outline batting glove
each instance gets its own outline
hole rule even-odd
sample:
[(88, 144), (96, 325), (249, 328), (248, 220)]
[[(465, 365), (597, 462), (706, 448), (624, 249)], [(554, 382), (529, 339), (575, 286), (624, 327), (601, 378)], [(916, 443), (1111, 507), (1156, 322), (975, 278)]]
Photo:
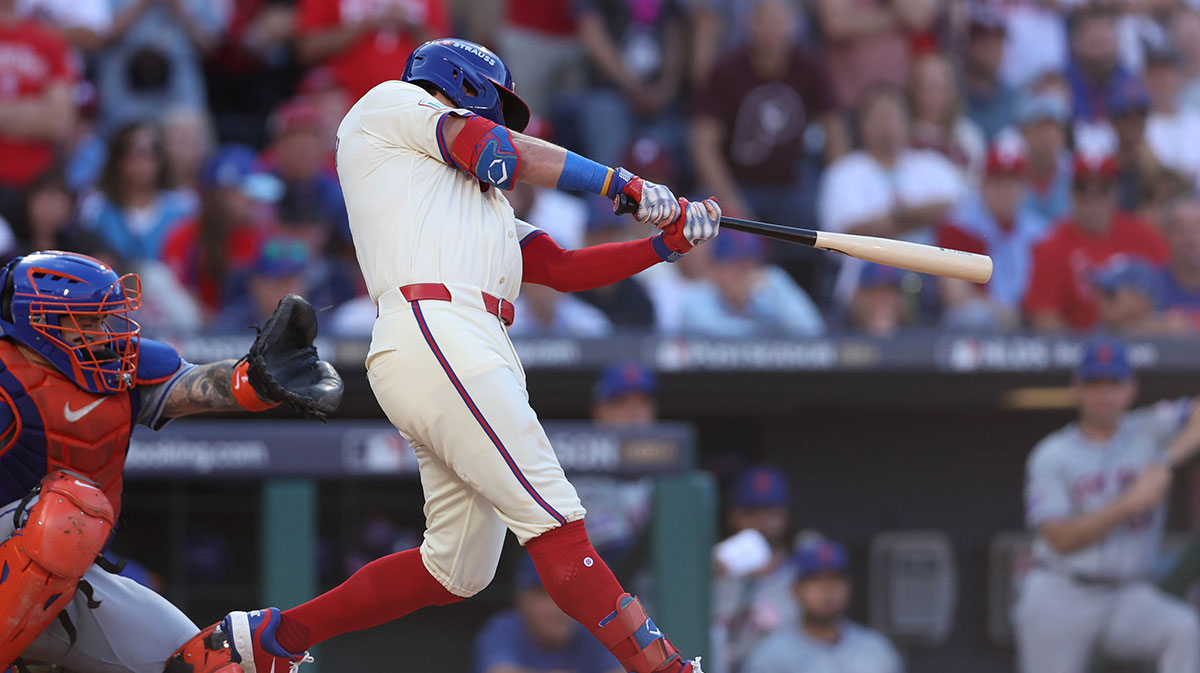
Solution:
[(670, 249), (680, 254), (685, 254), (696, 245), (716, 237), (719, 233), (721, 207), (715, 198), (711, 197), (700, 202), (689, 202), (682, 198), (678, 201), (681, 212), (678, 218), (663, 228), (663, 240)]
[(679, 202), (668, 187), (645, 180), (633, 175), (621, 189), (620, 193), (630, 197), (638, 206), (634, 216), (638, 221), (650, 224), (660, 229), (670, 224), (680, 217), (681, 213)]

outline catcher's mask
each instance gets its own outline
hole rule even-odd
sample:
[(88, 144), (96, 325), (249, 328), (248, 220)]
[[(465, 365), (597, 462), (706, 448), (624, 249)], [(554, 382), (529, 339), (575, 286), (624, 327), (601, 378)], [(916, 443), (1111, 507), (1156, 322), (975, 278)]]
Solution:
[(4, 336), (10, 337), (39, 353), (82, 389), (94, 393), (108, 394), (123, 391), (132, 386), (137, 366), (139, 325), (129, 315), (140, 306), (140, 280), (136, 274), (117, 275), (110, 267), (89, 256), (61, 251), (44, 251), (13, 259), (0, 270), (0, 328)]

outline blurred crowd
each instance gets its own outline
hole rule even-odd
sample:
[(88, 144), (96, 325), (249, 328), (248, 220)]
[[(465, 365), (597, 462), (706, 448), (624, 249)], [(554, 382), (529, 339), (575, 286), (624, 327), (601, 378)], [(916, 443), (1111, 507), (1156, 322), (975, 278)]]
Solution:
[[(726, 214), (791, 225), (898, 238), (989, 254), (996, 266), (988, 286), (934, 278), (727, 231), (674, 265), (660, 265), (617, 285), (572, 296), (526, 285), (519, 303), (513, 335), (595, 337), (626, 329), (713, 336), (814, 335), (852, 331), (881, 336), (915, 328), (973, 331), (1104, 329), (1136, 334), (1195, 334), (1200, 322), (1200, 1), (1178, 0), (0, 0), (0, 257), (51, 247), (85, 252), (142, 275), (145, 326), (163, 332), (239, 331), (263, 318), (283, 293), (300, 292), (323, 308), (324, 327), (335, 335), (368, 335), (375, 311), (357, 270), (333, 159), (336, 125), (355, 100), (378, 82), (398, 78), (413, 47), (436, 36), (461, 35), (495, 48), (537, 116), (528, 132), (674, 188), (679, 195), (719, 197)], [(647, 235), (631, 218), (616, 218), (602, 199), (520, 186), (508, 195), (517, 213), (569, 248)]]

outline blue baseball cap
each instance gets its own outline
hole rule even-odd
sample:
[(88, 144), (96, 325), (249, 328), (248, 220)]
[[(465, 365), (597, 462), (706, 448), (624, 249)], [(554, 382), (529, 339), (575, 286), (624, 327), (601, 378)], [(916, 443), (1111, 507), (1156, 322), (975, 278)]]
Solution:
[(733, 506), (745, 508), (768, 507), (787, 507), (790, 501), (789, 492), (786, 476), (779, 468), (772, 466), (760, 466), (743, 470), (737, 477), (734, 484), (731, 498)]
[(262, 202), (276, 202), (283, 196), (285, 189), (283, 183), (273, 175), (261, 170), (257, 154), (248, 146), (236, 144), (228, 144), (220, 148), (206, 164), (200, 176), (200, 183), (205, 189), (222, 188), (238, 188), (247, 196)]
[(830, 540), (820, 539), (803, 544), (793, 555), (792, 562), (796, 570), (796, 580), (801, 581), (826, 572), (846, 573), (849, 567), (849, 559), (846, 549), (840, 544)]
[(1088, 341), (1085, 345), (1082, 359), (1076, 373), (1076, 377), (1079, 381), (1086, 382), (1101, 380), (1127, 381), (1133, 377), (1133, 370), (1128, 360), (1125, 342), (1112, 337), (1098, 336)]
[(639, 393), (649, 395), (657, 394), (657, 380), (654, 372), (640, 363), (630, 360), (626, 360), (609, 364), (603, 368), (593, 390), (593, 401), (598, 402), (605, 402), (632, 393)]
[(1137, 258), (1119, 257), (1092, 273), (1092, 280), (1096, 287), (1107, 294), (1123, 288), (1133, 289), (1157, 302), (1160, 291), (1162, 275), (1159, 270), (1144, 260)]

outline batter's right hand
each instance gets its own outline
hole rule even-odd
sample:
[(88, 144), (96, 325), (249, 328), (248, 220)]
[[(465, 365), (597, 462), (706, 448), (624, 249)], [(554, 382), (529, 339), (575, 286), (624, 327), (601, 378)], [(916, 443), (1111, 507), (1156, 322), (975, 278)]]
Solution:
[(1171, 469), (1167, 465), (1155, 464), (1147, 467), (1139, 474), (1137, 478), (1124, 493), (1122, 498), (1131, 515), (1144, 513), (1152, 510), (1162, 503), (1169, 489), (1172, 477)]
[(638, 208), (634, 215), (637, 220), (644, 223), (648, 223), (660, 229), (674, 222), (682, 212), (678, 201), (669, 188), (634, 176), (624, 187), (621, 193), (631, 198), (638, 204)]

